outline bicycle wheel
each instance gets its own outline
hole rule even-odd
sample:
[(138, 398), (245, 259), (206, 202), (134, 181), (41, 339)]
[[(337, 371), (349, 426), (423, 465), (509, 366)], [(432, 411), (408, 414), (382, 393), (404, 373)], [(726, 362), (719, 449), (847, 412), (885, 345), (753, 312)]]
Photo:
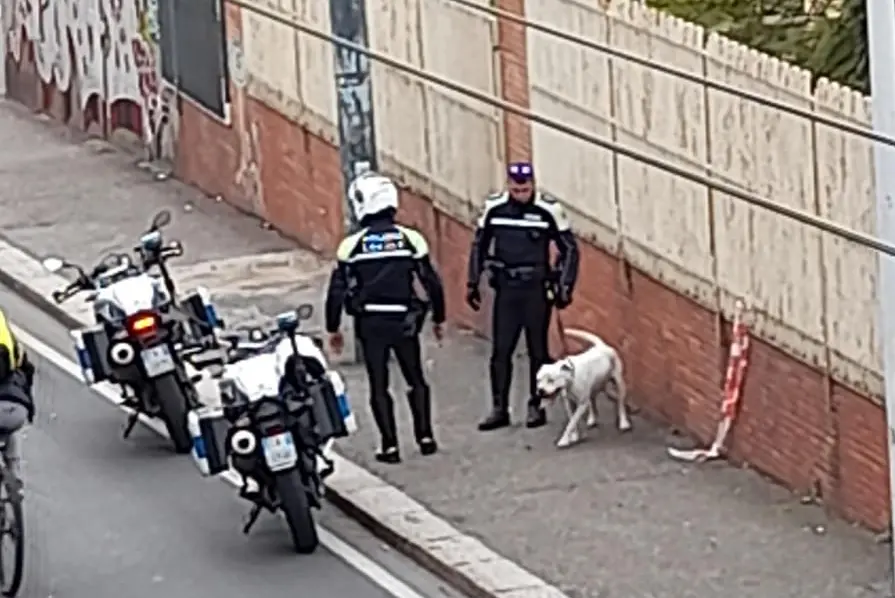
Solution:
[[(21, 489), (18, 480), (11, 479), (7, 471), (0, 471), (1, 476), (0, 483), (0, 594), (7, 598), (13, 598), (17, 596), (23, 579), (24, 563), (24, 524)], [(7, 538), (11, 540), (13, 549), (10, 563), (5, 548)]]

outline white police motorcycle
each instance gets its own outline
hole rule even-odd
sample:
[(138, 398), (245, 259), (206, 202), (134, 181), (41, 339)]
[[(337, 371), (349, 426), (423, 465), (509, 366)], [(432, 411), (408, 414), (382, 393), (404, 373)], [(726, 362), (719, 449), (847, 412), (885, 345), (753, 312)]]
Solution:
[(319, 544), (312, 509), (321, 507), (325, 477), (333, 472), (333, 462), (327, 455), (334, 439), (347, 436), (357, 429), (342, 377), (330, 368), (320, 348), (320, 340), (298, 333), (299, 323), (312, 315), (312, 305), (304, 304), (295, 311), (281, 314), (273, 325), (218, 334), (226, 353), (219, 361), (209, 357), (205, 361), (217, 382), (221, 406), (200, 408), (189, 412), (189, 425), (193, 438), (193, 457), (202, 474), (208, 476), (224, 472), (231, 466), (243, 479), (240, 496), (254, 504), (242, 533), (248, 534), (263, 509), (284, 514), (296, 552), (306, 554), (313, 552)]
[(53, 293), (52, 298), (59, 303), (86, 291), (86, 300), (92, 303), (96, 325), (71, 331), (85, 383), (92, 385), (106, 380), (120, 385), (124, 404), (133, 410), (123, 434), (126, 439), (136, 424), (140, 413), (160, 418), (164, 423), (176, 452), (188, 453), (193, 445), (186, 421), (187, 412), (200, 404), (195, 387), (196, 377), (188, 375), (184, 360), (189, 351), (215, 345), (214, 327), (221, 325), (205, 289), (199, 289), (177, 300), (175, 286), (166, 266), (166, 260), (184, 254), (180, 242), (164, 243), (160, 229), (171, 221), (170, 211), (162, 211), (155, 216), (149, 229), (140, 239), (133, 258), (125, 253), (113, 253), (102, 260), (91, 272), (57, 257), (43, 259), (44, 268), (51, 272), (74, 271), (75, 279), (70, 285)]

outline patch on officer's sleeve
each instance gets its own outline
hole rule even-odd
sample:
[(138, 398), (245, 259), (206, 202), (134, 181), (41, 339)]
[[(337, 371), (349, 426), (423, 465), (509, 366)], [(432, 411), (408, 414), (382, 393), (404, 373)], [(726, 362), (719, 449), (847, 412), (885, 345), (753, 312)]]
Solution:
[(481, 228), (485, 226), (487, 216), (490, 210), (503, 202), (506, 195), (505, 192), (492, 192), (487, 195), (485, 199), (484, 206), (479, 213), (477, 221), (477, 227)]
[(542, 204), (551, 214), (555, 222), (558, 231), (562, 232), (570, 229), (570, 223), (564, 205), (556, 197), (546, 193), (542, 193), (540, 197)]
[(503, 191), (499, 191), (501, 192), (489, 193), (485, 200), (485, 207), (486, 211), (489, 207), (499, 203), (503, 199), (504, 195)]
[(367, 229), (362, 230), (350, 235), (342, 240), (337, 249), (337, 260), (342, 262), (349, 261)]

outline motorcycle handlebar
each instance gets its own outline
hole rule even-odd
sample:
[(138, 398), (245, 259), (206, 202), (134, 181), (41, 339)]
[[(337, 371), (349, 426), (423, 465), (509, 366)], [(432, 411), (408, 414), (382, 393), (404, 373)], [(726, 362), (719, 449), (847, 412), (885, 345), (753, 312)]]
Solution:
[(148, 250), (141, 246), (134, 247), (134, 252), (140, 255), (144, 262), (148, 260), (152, 262), (152, 258), (159, 259), (168, 259), (174, 257), (179, 257), (183, 255), (183, 248), (181, 244), (175, 241), (156, 250)]
[(77, 280), (64, 288), (53, 292), (52, 295), (53, 300), (58, 304), (60, 304), (86, 288), (81, 280)]

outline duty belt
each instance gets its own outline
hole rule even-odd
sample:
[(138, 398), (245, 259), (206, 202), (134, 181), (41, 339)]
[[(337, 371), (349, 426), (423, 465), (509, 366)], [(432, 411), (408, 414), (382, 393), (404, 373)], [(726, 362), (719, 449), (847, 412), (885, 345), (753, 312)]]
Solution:
[(495, 260), (491, 260), (486, 263), (487, 268), (491, 271), (493, 275), (514, 281), (523, 282), (535, 281), (541, 279), (546, 279), (548, 276), (548, 267), (535, 265), (510, 266)]
[(429, 302), (414, 297), (409, 304), (387, 303), (370, 303), (363, 305), (360, 311), (365, 315), (372, 316), (368, 322), (379, 321), (379, 318), (371, 318), (377, 314), (381, 315), (392, 314), (399, 315), (399, 318), (386, 318), (390, 322), (400, 321), (400, 334), (404, 337), (412, 337), (417, 335), (421, 332), (424, 320), (429, 310)]

